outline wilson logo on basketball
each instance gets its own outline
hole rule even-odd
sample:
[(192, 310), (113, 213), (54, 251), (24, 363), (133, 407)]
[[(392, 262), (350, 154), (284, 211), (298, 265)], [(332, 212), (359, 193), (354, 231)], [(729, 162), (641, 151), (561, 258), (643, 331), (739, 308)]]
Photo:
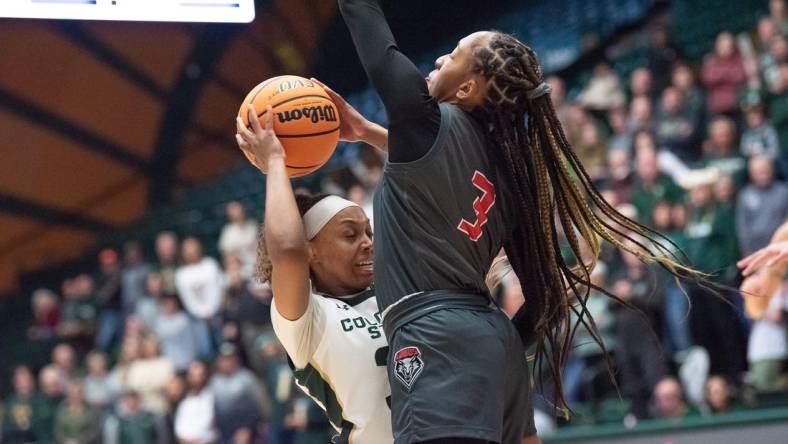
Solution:
[(280, 123), (284, 123), (301, 119), (306, 118), (310, 119), (313, 124), (322, 121), (336, 122), (337, 120), (336, 112), (333, 106), (329, 105), (325, 105), (323, 106), (317, 106), (298, 108), (287, 111), (276, 113)]

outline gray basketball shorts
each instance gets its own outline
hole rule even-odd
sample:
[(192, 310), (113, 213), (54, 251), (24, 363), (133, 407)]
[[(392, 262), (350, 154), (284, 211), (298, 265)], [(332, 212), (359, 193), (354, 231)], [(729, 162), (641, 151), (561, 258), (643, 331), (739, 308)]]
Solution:
[(535, 434), (529, 372), (521, 339), (510, 320), (499, 310), (486, 308), (447, 308), (434, 311), (405, 324), (395, 331), (391, 339), (388, 360), (388, 373), (392, 391), (391, 404), (395, 444), (409, 444), (439, 438), (469, 438), (504, 444), (520, 444), (523, 437)]

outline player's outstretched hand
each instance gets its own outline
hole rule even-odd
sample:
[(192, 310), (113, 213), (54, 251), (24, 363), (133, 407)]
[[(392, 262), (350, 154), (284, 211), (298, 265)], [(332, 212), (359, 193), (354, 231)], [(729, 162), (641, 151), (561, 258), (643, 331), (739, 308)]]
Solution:
[(270, 160), (275, 157), (285, 158), (285, 152), (283, 147), (276, 135), (273, 129), (273, 124), (272, 109), (270, 105), (266, 107), (265, 118), (265, 128), (260, 124), (253, 106), (249, 105), (248, 112), (252, 130), (250, 131), (244, 124), (240, 117), (237, 118), (237, 129), (236, 140), (240, 148), (254, 165), (259, 169), (265, 173), (268, 169), (268, 165)]
[(340, 140), (351, 142), (363, 141), (369, 126), (370, 122), (353, 107), (345, 101), (343, 97), (315, 78), (311, 78), (311, 80), (323, 88), (337, 107), (340, 121)]
[(743, 269), (742, 274), (746, 277), (756, 272), (764, 266), (770, 267), (788, 261), (788, 241), (782, 241), (773, 243), (753, 253), (737, 262), (737, 266)]

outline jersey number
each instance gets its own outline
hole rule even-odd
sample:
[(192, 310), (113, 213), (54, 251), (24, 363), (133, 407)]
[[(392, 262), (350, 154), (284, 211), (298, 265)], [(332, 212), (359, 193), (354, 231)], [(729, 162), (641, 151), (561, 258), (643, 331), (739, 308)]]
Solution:
[(472, 182), (475, 187), (482, 191), (481, 197), (476, 197), (473, 203), (473, 208), (477, 219), (472, 223), (462, 218), (457, 228), (475, 242), (479, 240), (483, 233), (482, 229), (488, 220), (488, 213), (495, 203), (496, 199), (495, 188), (492, 182), (489, 181), (485, 175), (477, 170), (473, 175)]

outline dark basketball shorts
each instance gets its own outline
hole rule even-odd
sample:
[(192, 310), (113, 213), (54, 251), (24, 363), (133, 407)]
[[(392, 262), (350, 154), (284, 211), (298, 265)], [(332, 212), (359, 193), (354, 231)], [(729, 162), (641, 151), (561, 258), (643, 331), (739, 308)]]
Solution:
[(390, 342), (389, 361), (389, 378), (392, 392), (391, 405), (395, 444), (409, 444), (437, 438), (469, 438), (504, 444), (519, 444), (523, 437), (535, 434), (529, 372), (521, 339), (510, 320), (498, 309), (485, 308), (447, 308), (432, 312), (407, 323), (395, 331)]

